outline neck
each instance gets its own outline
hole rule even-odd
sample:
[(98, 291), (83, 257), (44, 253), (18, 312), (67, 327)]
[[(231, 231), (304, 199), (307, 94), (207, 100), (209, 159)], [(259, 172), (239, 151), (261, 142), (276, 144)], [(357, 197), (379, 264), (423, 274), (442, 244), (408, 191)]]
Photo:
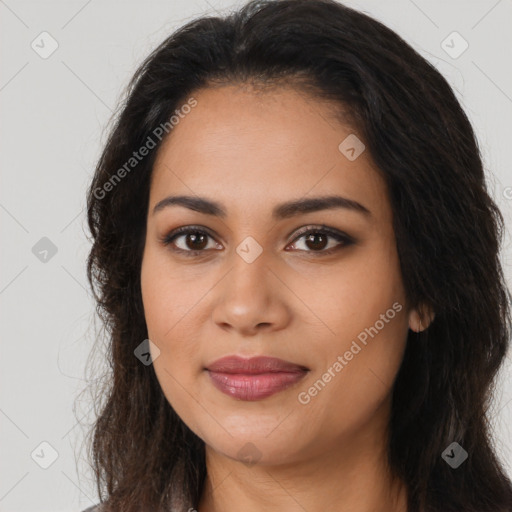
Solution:
[(392, 478), (387, 462), (387, 440), (383, 438), (385, 429), (378, 433), (373, 429), (359, 429), (357, 434), (341, 437), (335, 447), (321, 453), (297, 455), (293, 460), (284, 464), (257, 464), (251, 465), (226, 457), (206, 446), (206, 457), (207, 477), (199, 503), (198, 512), (232, 512), (242, 510), (246, 512), (259, 512), (263, 510), (271, 512), (323, 512), (330, 509), (339, 512), (407, 512), (407, 492), (404, 483)]

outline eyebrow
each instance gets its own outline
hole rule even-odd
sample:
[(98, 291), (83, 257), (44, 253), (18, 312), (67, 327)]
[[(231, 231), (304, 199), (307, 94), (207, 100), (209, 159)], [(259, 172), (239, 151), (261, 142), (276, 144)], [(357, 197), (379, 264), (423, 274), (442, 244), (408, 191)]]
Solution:
[[(272, 211), (272, 219), (279, 220), (290, 218), (299, 215), (329, 209), (342, 208), (360, 213), (367, 217), (371, 217), (371, 211), (358, 202), (341, 196), (333, 195), (326, 196), (293, 200), (276, 205)], [(168, 207), (175, 206), (181, 206), (197, 212), (222, 218), (226, 218), (227, 214), (225, 208), (218, 202), (203, 197), (193, 196), (179, 195), (177, 196), (169, 196), (158, 202), (153, 209), (153, 215), (162, 210)]]

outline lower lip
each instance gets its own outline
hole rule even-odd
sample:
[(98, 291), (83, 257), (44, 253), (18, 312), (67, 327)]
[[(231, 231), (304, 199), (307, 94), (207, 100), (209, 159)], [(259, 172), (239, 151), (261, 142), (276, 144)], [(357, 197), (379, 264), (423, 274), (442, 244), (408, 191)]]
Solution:
[(303, 378), (307, 372), (306, 371), (292, 372), (277, 372), (257, 374), (237, 374), (207, 371), (211, 379), (214, 386), (224, 393), (239, 400), (252, 401), (263, 399), (289, 387)]

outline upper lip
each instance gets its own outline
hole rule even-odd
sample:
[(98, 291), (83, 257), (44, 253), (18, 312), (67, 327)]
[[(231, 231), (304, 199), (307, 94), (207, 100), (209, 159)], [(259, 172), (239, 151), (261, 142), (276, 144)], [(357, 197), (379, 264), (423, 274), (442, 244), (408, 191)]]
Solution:
[(309, 370), (306, 367), (274, 357), (260, 356), (249, 358), (245, 358), (234, 355), (221, 358), (215, 361), (206, 367), (207, 370), (217, 372), (237, 374), (239, 373), (248, 374), (257, 374), (273, 372), (295, 372)]

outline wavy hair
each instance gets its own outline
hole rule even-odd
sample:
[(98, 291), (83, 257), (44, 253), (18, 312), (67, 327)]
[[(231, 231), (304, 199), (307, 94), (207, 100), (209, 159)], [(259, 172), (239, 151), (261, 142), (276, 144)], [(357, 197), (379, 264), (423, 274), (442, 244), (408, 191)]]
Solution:
[[(508, 350), (511, 325), (509, 295), (499, 257), (504, 219), (487, 191), (480, 150), (472, 126), (443, 75), (393, 31), (371, 17), (332, 0), (254, 0), (223, 17), (201, 17), (187, 23), (162, 42), (141, 64), (126, 88), (87, 192), (87, 217), (92, 240), (86, 271), (96, 302), (96, 310), (108, 334), (107, 355), (110, 367), (96, 397), (104, 402), (90, 433), (90, 454), (103, 510), (116, 512), (180, 510), (197, 507), (206, 477), (204, 442), (187, 427), (166, 400), (151, 365), (145, 366), (134, 355), (134, 351), (148, 335), (142, 304), (140, 277), (152, 167), (163, 139), (155, 140), (155, 127), (168, 126), (171, 115), (198, 90), (224, 84), (296, 85), (317, 98), (331, 100), (357, 129), (388, 188), (393, 212), (393, 225), (407, 299), (411, 307), (431, 307), (436, 319), (421, 334), (409, 331), (406, 350), (394, 385), (388, 454), (390, 469), (408, 485), (408, 512), (511, 512), (512, 487), (493, 445), (489, 411), (499, 369)], [(441, 455), (453, 441), (461, 445), (469, 456), (456, 470)], [(126, 164), (150, 137), (156, 145), (128, 171)]]

